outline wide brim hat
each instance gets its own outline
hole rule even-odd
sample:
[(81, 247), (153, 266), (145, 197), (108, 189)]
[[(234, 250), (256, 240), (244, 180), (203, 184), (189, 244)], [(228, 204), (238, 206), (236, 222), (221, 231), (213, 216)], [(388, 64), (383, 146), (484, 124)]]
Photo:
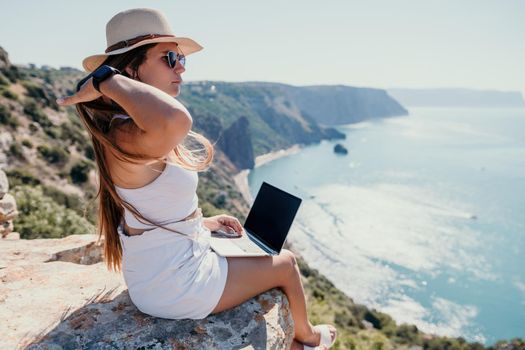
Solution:
[(194, 53), (204, 48), (192, 39), (185, 37), (179, 37), (175, 36), (165, 16), (157, 10), (145, 8), (140, 8), (123, 11), (118, 13), (110, 19), (106, 26), (106, 34), (107, 46), (105, 53), (92, 55), (85, 58), (82, 62), (83, 67), (89, 72), (93, 71), (101, 65), (109, 55), (117, 55), (128, 51), (140, 46), (152, 43), (172, 42), (177, 43), (180, 49), (185, 56)]

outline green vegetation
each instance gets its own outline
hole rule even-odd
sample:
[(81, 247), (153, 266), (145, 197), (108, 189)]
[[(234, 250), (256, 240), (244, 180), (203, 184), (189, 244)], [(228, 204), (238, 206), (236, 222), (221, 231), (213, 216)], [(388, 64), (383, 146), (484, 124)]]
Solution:
[(493, 348), (495, 349), (502, 350), (507, 350), (505, 349), (514, 350), (525, 350), (525, 339), (516, 338), (509, 341), (500, 341), (496, 342)]
[[(56, 187), (43, 185), (42, 188), (45, 195), (53, 199), (56, 203), (74, 211), (80, 216), (88, 220), (91, 224), (95, 225), (97, 218), (96, 207), (88, 207), (87, 204), (89, 204), (88, 200), (75, 194), (67, 194), (63, 192), (63, 191)], [(91, 198), (88, 193), (85, 197)]]
[(204, 216), (212, 216), (222, 214), (226, 214), (236, 216), (240, 221), (244, 220), (244, 215), (234, 204), (235, 201), (240, 202), (243, 200), (239, 192), (227, 181), (225, 179), (224, 175), (218, 174), (219, 169), (212, 167), (208, 171), (199, 173), (199, 185), (197, 190), (197, 194), (199, 199), (199, 204), (203, 211)]
[(77, 163), (71, 168), (70, 174), (72, 181), (76, 184), (80, 184), (85, 183), (88, 179), (88, 175), (90, 170), (95, 168), (94, 167), (93, 163), (85, 160), (82, 160)]
[(32, 142), (28, 139), (25, 139), (21, 141), (22, 145), (28, 148), (33, 148), (33, 146)]
[(42, 88), (36, 83), (31, 81), (22, 81), (22, 86), (24, 86), (27, 91), (27, 95), (34, 98), (36, 100), (41, 100), (45, 103), (47, 98), (46, 94)]
[(27, 186), (34, 187), (38, 185), (41, 187), (44, 195), (52, 199), (56, 203), (74, 211), (80, 216), (85, 217), (91, 224), (95, 224), (97, 218), (96, 207), (87, 207), (86, 202), (93, 197), (91, 192), (86, 190), (86, 199), (75, 194), (66, 194), (60, 189), (56, 187), (42, 184), (40, 180), (27, 168), (16, 168), (5, 171), (11, 188), (12, 189), (18, 186)]
[[(34, 98), (30, 97), (24, 100), (23, 105), (23, 110), (25, 114), (29, 116), (31, 120), (39, 124), (42, 128), (46, 134), (55, 139), (59, 138), (61, 135), (61, 129), (54, 125), (49, 118), (45, 113), (40, 106), (35, 100)], [(44, 101), (47, 105), (51, 105), (53, 107), (49, 102)], [(32, 93), (37, 94), (37, 91)], [(29, 84), (25, 84), (29, 86)]]
[(44, 84), (38, 83), (31, 81), (22, 81), (22, 85), (26, 88), (27, 94), (30, 97), (46, 106), (50, 107), (58, 111), (58, 106), (56, 102), (56, 96), (51, 89), (47, 86), (45, 86), (50, 84)]
[(11, 189), (17, 186), (22, 185), (26, 185), (35, 186), (41, 184), (41, 181), (34, 175), (33, 175), (31, 171), (25, 168), (14, 168), (16, 169), (5, 170), (8, 180)]
[(0, 74), (0, 87), (7, 86), (10, 84), (8, 79), (1, 73)]
[(3, 96), (9, 99), (18, 101), (19, 99), (17, 94), (8, 89), (3, 88), (5, 89), (0, 88), (0, 92), (2, 95)]
[(60, 124), (59, 130), (59, 138), (69, 144), (75, 144), (82, 145), (88, 142), (87, 138), (83, 132), (83, 128), (76, 125), (69, 121), (67, 121)]
[(34, 100), (28, 98), (24, 103), (23, 109), (24, 113), (30, 117), (34, 121), (39, 124), (48, 135), (53, 138), (57, 138), (59, 135), (59, 130), (54, 126), (52, 122)]
[(6, 106), (2, 105), (0, 105), (0, 124), (3, 125), (8, 126), (14, 129), (15, 129), (19, 126), (19, 122), (17, 118), (12, 115), (10, 111)]
[(84, 155), (89, 159), (95, 161), (95, 153), (94, 149), (90, 143), (87, 143), (84, 148)]
[[(421, 349), (438, 350), (525, 349), (525, 341), (518, 339), (508, 342), (500, 342), (493, 347), (485, 348), (481, 343), (468, 343), (462, 338), (452, 338), (426, 335), (420, 332), (416, 326), (404, 324), (399, 325), (388, 315), (355, 303), (315, 269), (310, 268), (302, 258), (298, 257), (298, 263), (301, 273), (306, 279), (305, 286), (308, 302), (308, 311), (311, 322), (315, 324), (324, 323), (334, 324), (338, 330), (338, 338), (333, 349), (408, 349), (418, 345)], [(509, 343), (515, 344), (512, 348), (504, 348)]]
[(18, 67), (12, 65), (7, 68), (4, 69), (0, 72), (12, 83), (16, 83), (19, 79), (23, 78), (23, 73), (21, 73)]
[(34, 122), (31, 122), (28, 126), (29, 132), (30, 130), (31, 134), (33, 134), (37, 133), (39, 130), (38, 123)]
[(10, 145), (9, 150), (10, 154), (19, 160), (23, 161), (25, 160), (25, 156), (24, 156), (22, 147), (16, 140)]
[(94, 233), (94, 227), (87, 220), (80, 216), (74, 211), (56, 203), (52, 198), (44, 194), (41, 185), (34, 186), (23, 185), (15, 187), (10, 191), (15, 198), (20, 215), (14, 222), (14, 230), (20, 233), (21, 238), (27, 239), (44, 238), (58, 238), (73, 234), (81, 234)]
[(64, 165), (68, 161), (69, 155), (63, 148), (56, 146), (39, 145), (37, 148), (40, 156), (50, 164), (60, 165)]
[(198, 205), (201, 207), (202, 211), (204, 217), (209, 217), (222, 214), (228, 214), (228, 212), (224, 210), (221, 210), (217, 208), (212, 204), (208, 202), (202, 202)]
[(19, 67), (19, 73), (23, 76), (23, 80), (36, 84), (49, 92), (54, 95), (60, 95), (63, 89), (71, 89), (75, 86), (77, 81), (82, 77), (85, 76), (85, 72), (72, 68), (65, 68), (55, 69), (51, 68), (47, 69), (43, 69), (36, 67)]

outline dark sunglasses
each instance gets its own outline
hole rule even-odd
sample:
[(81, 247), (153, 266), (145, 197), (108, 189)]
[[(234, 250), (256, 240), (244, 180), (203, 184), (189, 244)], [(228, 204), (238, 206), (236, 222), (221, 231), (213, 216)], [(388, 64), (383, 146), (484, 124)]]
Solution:
[(176, 65), (177, 61), (180, 61), (181, 64), (184, 68), (186, 59), (184, 55), (182, 54), (177, 53), (173, 51), (168, 51), (166, 55), (162, 57), (167, 60), (168, 66), (173, 69)]

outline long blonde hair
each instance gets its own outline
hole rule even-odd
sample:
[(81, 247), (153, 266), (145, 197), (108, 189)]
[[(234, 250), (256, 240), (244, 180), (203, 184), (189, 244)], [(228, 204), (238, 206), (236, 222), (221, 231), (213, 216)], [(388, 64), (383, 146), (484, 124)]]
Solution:
[[(146, 218), (131, 204), (119, 197), (115, 189), (113, 180), (111, 178), (104, 151), (106, 146), (118, 160), (135, 164), (141, 164), (140, 160), (151, 160), (151, 157), (143, 154), (132, 154), (119, 147), (110, 135), (110, 122), (115, 114), (127, 114), (121, 106), (114, 102), (107, 104), (101, 97), (96, 100), (77, 104), (76, 108), (80, 118), (90, 135), (94, 151), (99, 177), (99, 189), (93, 200), (99, 197), (97, 232), (99, 233), (98, 241), (103, 240), (104, 259), (109, 270), (121, 271), (122, 263), (122, 249), (117, 229), (121, 222), (125, 207), (141, 222), (171, 230)], [(172, 160), (185, 169), (200, 171), (206, 170), (212, 162), (214, 154), (214, 147), (206, 137), (190, 130), (187, 137), (182, 143), (178, 144), (174, 150), (176, 157)], [(123, 68), (130, 67), (135, 77), (140, 65), (144, 62), (148, 50), (157, 44), (150, 44), (141, 46), (120, 55), (109, 56), (104, 63), (116, 68), (129, 77)], [(185, 142), (193, 140), (205, 147), (198, 149), (184, 146)], [(154, 159), (167, 163), (166, 158), (160, 157)], [(204, 155), (198, 153), (205, 150)]]

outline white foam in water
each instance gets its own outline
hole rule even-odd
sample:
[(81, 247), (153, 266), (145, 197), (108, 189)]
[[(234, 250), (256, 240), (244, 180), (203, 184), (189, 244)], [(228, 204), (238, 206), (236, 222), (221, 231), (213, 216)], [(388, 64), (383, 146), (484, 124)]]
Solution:
[[(392, 315), (396, 315), (396, 321), (399, 323), (416, 324), (421, 331), (444, 336), (459, 337), (465, 335), (465, 328), (468, 327), (472, 319), (477, 316), (478, 312), (477, 307), (470, 305), (461, 305), (446, 299), (437, 297), (432, 297), (432, 311), (427, 310), (419, 303), (413, 299), (405, 295), (390, 298), (387, 305), (382, 307), (382, 311)], [(486, 339), (479, 330), (471, 331), (471, 336), (474, 341), (478, 341), (484, 343)]]
[(525, 306), (525, 283), (522, 281), (517, 277), (515, 277), (513, 283), (516, 288), (522, 293), (522, 304), (524, 304)]
[(451, 142), (451, 137), (455, 136), (459, 143), (463, 143), (468, 139), (463, 136), (477, 136), (470, 140), (483, 139), (484, 142), (498, 144), (509, 142), (511, 139), (506, 136), (500, 135), (492, 132), (490, 133), (483, 131), (465, 122), (456, 121), (434, 120), (426, 118), (392, 118), (383, 120), (388, 124), (393, 124), (399, 127), (399, 135), (415, 139), (422, 139), (435, 141), (439, 140), (443, 140), (449, 143)]
[(363, 122), (355, 123), (354, 124), (344, 125), (344, 128), (353, 129), (362, 129), (367, 128), (373, 125), (372, 122), (366, 121)]
[[(309, 191), (315, 197), (304, 201), (289, 236), (290, 243), (299, 250), (312, 267), (318, 269), (357, 302), (369, 305), (390, 313), (396, 320), (414, 323), (424, 330), (439, 334), (469, 336), (474, 339), (480, 339), (480, 333), (465, 329), (470, 319), (476, 316), (477, 311), (474, 306), (456, 304), (441, 298), (434, 298), (430, 310), (405, 295), (404, 289), (422, 289), (428, 282), (416, 279), (418, 275), (438, 276), (441, 271), (455, 270), (468, 273), (480, 279), (491, 280), (495, 278), (489, 261), (476, 252), (482, 241), (477, 232), (457, 224), (457, 220), (469, 220), (471, 213), (462, 203), (453, 203), (448, 199), (442, 199), (430, 190), (419, 187), (394, 184), (380, 184), (369, 187), (361, 187), (332, 184)], [(399, 271), (404, 269), (410, 270), (406, 275)]]

